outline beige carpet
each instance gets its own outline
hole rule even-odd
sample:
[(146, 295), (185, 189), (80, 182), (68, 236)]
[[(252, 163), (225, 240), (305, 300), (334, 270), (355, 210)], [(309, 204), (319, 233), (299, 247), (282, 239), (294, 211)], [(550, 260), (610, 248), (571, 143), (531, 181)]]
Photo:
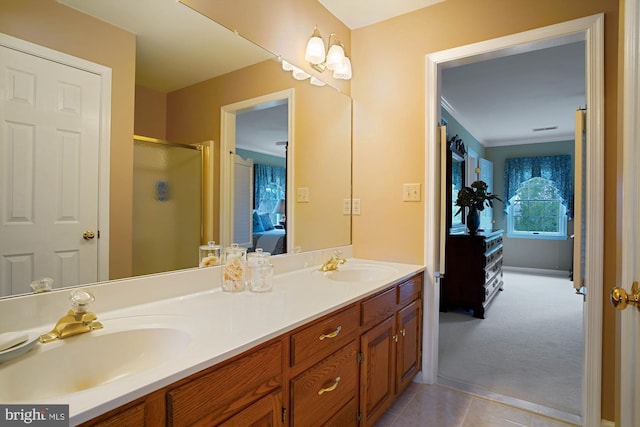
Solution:
[(464, 311), (440, 313), (439, 364), (439, 376), (445, 380), (451, 380), (576, 415), (581, 415), (581, 392), (583, 357), (583, 331), (582, 298), (576, 295), (569, 278), (504, 272), (504, 291), (499, 293), (487, 311), (485, 319), (476, 319)]

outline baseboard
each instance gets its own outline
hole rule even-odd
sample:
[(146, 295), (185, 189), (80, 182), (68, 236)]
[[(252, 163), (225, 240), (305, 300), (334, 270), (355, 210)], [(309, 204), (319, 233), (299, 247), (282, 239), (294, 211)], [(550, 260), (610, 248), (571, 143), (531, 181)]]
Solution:
[(601, 420), (601, 427), (615, 427), (615, 422), (606, 420)]
[(570, 278), (570, 271), (559, 270), (543, 269), (522, 267), (508, 266), (503, 266), (502, 269), (504, 271), (519, 273), (552, 276), (563, 277)]

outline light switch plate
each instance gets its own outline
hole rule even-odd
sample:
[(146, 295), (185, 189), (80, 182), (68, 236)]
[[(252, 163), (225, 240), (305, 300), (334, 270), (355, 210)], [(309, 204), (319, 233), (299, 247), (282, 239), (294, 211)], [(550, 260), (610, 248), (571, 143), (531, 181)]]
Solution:
[(355, 215), (360, 215), (361, 211), (361, 203), (359, 198), (357, 199), (353, 199), (352, 202), (352, 214)]
[(307, 187), (299, 187), (298, 189), (297, 187), (296, 197), (296, 201), (299, 202), (305, 203), (309, 202), (309, 188)]
[(347, 198), (346, 198), (344, 199), (343, 200), (343, 212), (342, 210), (343, 215), (350, 215), (351, 213), (351, 199)]
[(403, 201), (421, 201), (421, 187), (420, 183), (405, 183), (403, 186)]

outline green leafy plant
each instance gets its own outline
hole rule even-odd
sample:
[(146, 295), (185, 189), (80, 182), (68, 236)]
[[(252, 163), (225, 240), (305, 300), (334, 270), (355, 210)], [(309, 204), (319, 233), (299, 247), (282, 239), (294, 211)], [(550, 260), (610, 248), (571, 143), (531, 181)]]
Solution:
[(481, 212), (485, 206), (492, 207), (494, 200), (502, 201), (498, 196), (487, 191), (488, 185), (483, 181), (479, 180), (472, 183), (471, 186), (462, 188), (458, 193), (455, 205), (459, 207), (459, 208), (455, 215), (457, 215), (466, 207), (474, 207)]

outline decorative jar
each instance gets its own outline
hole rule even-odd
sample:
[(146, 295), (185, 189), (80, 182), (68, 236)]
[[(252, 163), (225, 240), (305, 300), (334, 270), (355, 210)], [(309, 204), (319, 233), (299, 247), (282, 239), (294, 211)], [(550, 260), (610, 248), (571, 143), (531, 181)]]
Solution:
[(239, 292), (245, 290), (246, 270), (246, 256), (247, 252), (246, 248), (239, 247), (238, 243), (234, 243), (229, 247), (225, 248), (222, 287), (222, 291), (233, 292)]

